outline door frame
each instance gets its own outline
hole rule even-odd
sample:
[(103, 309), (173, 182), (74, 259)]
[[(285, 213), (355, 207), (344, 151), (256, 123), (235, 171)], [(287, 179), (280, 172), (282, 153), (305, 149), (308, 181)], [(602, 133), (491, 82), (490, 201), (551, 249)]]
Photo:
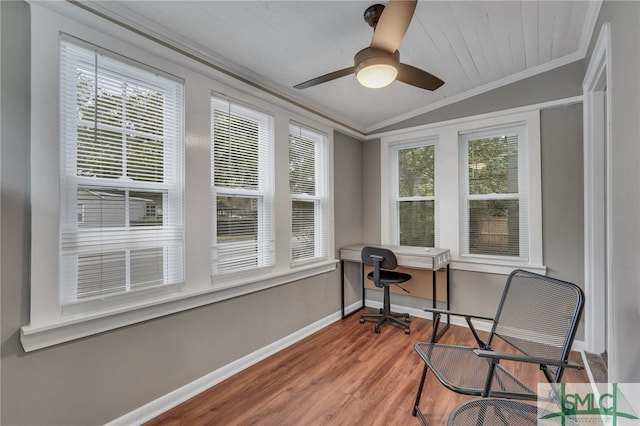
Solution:
[[(584, 105), (583, 112), (584, 158), (584, 279), (586, 302), (585, 309), (585, 350), (594, 353), (600, 353), (613, 348), (612, 323), (612, 307), (611, 230), (610, 216), (611, 208), (611, 81), (610, 56), (611, 52), (609, 23), (604, 23), (602, 27), (594, 48), (583, 82)], [(615, 377), (610, 361), (608, 366), (610, 377)]]

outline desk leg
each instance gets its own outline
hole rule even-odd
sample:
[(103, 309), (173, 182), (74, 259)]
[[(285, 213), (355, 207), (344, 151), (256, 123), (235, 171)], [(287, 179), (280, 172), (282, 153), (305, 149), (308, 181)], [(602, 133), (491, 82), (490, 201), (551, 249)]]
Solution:
[(365, 273), (365, 265), (364, 263), (360, 263), (361, 268), (361, 272), (360, 277), (361, 275), (361, 280), (362, 302), (361, 309), (365, 309), (365, 278), (366, 280)]
[[(447, 264), (446, 269), (446, 302), (447, 310), (450, 310), (450, 266), (451, 265)], [(435, 270), (433, 272), (432, 285), (433, 299), (432, 304), (432, 308), (435, 309), (437, 308), (437, 291), (436, 280), (437, 274)], [(450, 315), (447, 314), (447, 322), (445, 326), (436, 334), (431, 338), (433, 343), (437, 342), (442, 335), (447, 331), (450, 326)], [(436, 327), (436, 332), (439, 322), (434, 321), (434, 327)]]
[(361, 274), (362, 299), (362, 303), (361, 307), (356, 309), (351, 312), (345, 314), (345, 279), (344, 260), (340, 260), (341, 274), (341, 314), (342, 320), (357, 312), (365, 308), (364, 277), (364, 264), (360, 263)]
[(341, 275), (341, 318), (344, 319), (345, 317), (345, 284), (344, 273), (345, 275), (344, 266), (344, 261), (342, 260), (340, 261)]

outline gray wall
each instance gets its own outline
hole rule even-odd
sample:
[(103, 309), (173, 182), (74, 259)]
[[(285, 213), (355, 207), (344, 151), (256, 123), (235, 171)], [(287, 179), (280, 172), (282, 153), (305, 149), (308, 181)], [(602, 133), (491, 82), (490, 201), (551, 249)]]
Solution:
[[(29, 170), (29, 12), (27, 3), (2, 1), (0, 17), (2, 67), (1, 154), (2, 287), (1, 308), (1, 400), (3, 425), (93, 425), (108, 422), (244, 356), (339, 310), (339, 270), (252, 294), (25, 354), (19, 341), (19, 330), (29, 319), (29, 253), (30, 247)], [(335, 155), (336, 247), (362, 240), (361, 171), (361, 142), (340, 134), (335, 134)]]
[(584, 229), (583, 206), (584, 202), (583, 191), (583, 156), (582, 103), (566, 106), (553, 108), (541, 111), (541, 148), (543, 211), (543, 255), (548, 275), (584, 286)]
[[(336, 258), (339, 258), (339, 249), (344, 246), (362, 243), (366, 235), (363, 231), (363, 205), (366, 201), (367, 195), (363, 187), (363, 163), (362, 142), (335, 131), (334, 136), (335, 155), (334, 160), (334, 202), (336, 241)], [(361, 298), (361, 282), (359, 278), (359, 267), (354, 262), (345, 262), (345, 307), (355, 303)]]
[(638, 42), (640, 38), (640, 2), (605, 1), (601, 9), (587, 59), (587, 65), (602, 24), (609, 21), (611, 34), (611, 60), (606, 71), (611, 73), (611, 85), (608, 89), (611, 97), (611, 195), (612, 209), (608, 212), (612, 225), (609, 248), (612, 260), (611, 271), (613, 276), (612, 286), (613, 322), (612, 326), (613, 346), (610, 350), (610, 363), (614, 364), (614, 376), (610, 380), (620, 382), (640, 382), (640, 235), (638, 221), (640, 214), (640, 192), (637, 186), (640, 181), (640, 142), (640, 48)]

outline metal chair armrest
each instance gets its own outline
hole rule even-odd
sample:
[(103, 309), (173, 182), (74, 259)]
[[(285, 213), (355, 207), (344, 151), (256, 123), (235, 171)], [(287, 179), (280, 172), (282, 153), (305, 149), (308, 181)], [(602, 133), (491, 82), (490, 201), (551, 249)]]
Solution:
[(493, 321), (494, 319), (493, 317), (483, 316), (472, 314), (452, 311), (440, 309), (432, 308), (423, 308), (424, 311), (442, 315), (449, 315), (462, 317), (489, 321)]
[(493, 321), (492, 317), (481, 316), (472, 314), (456, 312), (448, 310), (444, 310), (433, 308), (424, 308), (423, 311), (434, 313), (433, 319), (434, 325), (431, 343), (435, 343), (437, 341), (438, 333), (438, 328), (440, 321), (441, 315), (464, 317), (467, 324), (477, 343), (480, 348), (487, 348), (487, 343), (482, 340), (472, 322), (472, 319), (480, 320)]
[(502, 360), (506, 360), (523, 362), (551, 366), (556, 366), (564, 368), (571, 368), (580, 370), (584, 368), (583, 366), (574, 362), (566, 361), (561, 361), (556, 359), (552, 359), (537, 357), (532, 357), (524, 355), (514, 354), (481, 349), (474, 349), (473, 351), (476, 355), (481, 357)]

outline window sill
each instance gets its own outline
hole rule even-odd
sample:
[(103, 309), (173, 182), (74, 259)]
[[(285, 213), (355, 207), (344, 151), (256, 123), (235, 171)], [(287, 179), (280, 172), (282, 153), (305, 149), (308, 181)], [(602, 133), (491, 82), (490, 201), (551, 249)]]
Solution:
[(327, 261), (290, 270), (285, 273), (278, 273), (256, 277), (246, 281), (222, 288), (217, 288), (199, 292), (167, 296), (163, 298), (132, 307), (109, 311), (94, 315), (75, 316), (71, 318), (62, 318), (57, 322), (41, 326), (34, 327), (27, 325), (21, 328), (21, 342), (25, 351), (29, 352), (111, 330), (221, 301), (333, 271), (336, 269), (337, 260), (327, 260)]
[(546, 266), (540, 265), (533, 265), (523, 262), (519, 262), (515, 261), (511, 262), (502, 260), (476, 259), (453, 259), (451, 263), (451, 269), (455, 270), (486, 273), (504, 275), (508, 275), (515, 269), (521, 269), (544, 275), (546, 274)]

